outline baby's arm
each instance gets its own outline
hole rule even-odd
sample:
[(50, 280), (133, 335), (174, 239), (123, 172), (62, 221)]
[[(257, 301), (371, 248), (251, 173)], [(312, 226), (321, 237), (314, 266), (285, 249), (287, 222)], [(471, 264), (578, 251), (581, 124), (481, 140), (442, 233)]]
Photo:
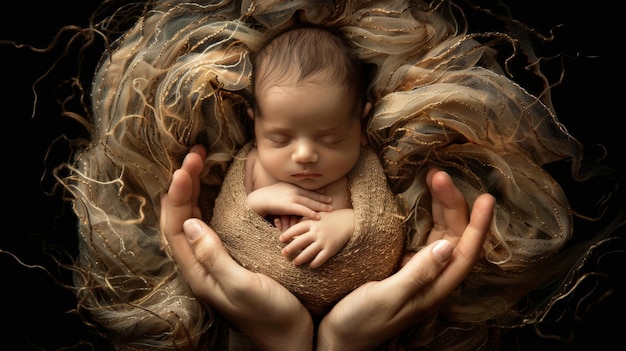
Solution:
[(247, 199), (249, 205), (253, 211), (263, 217), (270, 215), (287, 215), (300, 216), (305, 218), (316, 219), (320, 218), (318, 211), (329, 212), (333, 210), (331, 204), (332, 198), (314, 191), (306, 190), (291, 184), (281, 182), (257, 189), (248, 194)]
[(335, 254), (347, 243), (354, 231), (355, 227), (355, 218), (353, 209), (341, 209), (331, 212), (321, 212), (319, 220), (303, 220), (286, 230), (279, 238), (280, 242), (289, 243), (283, 248), (282, 253), (288, 257), (295, 256), (292, 263), (299, 265), (309, 262), (310, 268), (315, 268), (319, 267)]
[(247, 200), (248, 204), (253, 211), (262, 217), (275, 216), (289, 216), (319, 219), (318, 211), (332, 211), (331, 202), (333, 198), (319, 192), (304, 189), (292, 184), (280, 181), (275, 178), (263, 167), (258, 158), (258, 152), (256, 148), (251, 148), (246, 159), (244, 185), (247, 195)]

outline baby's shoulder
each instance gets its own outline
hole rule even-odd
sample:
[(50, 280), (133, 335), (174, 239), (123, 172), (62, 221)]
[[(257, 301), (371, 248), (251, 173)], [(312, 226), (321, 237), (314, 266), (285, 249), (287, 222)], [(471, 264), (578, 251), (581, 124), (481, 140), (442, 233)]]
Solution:
[(246, 157), (244, 175), (244, 183), (247, 194), (253, 191), (276, 183), (277, 181), (263, 166), (259, 161), (257, 148), (251, 148)]

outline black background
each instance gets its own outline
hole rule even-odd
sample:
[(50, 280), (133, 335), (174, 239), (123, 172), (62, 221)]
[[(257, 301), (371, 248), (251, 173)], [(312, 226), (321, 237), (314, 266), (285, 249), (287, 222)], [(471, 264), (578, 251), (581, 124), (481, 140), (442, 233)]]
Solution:
[[(49, 54), (37, 54), (25, 49), (1, 45), (3, 154), (4, 158), (3, 231), (0, 238), (2, 282), (2, 324), (0, 341), (2, 350), (108, 350), (106, 342), (91, 332), (71, 310), (75, 307), (74, 296), (57, 281), (69, 282), (68, 272), (56, 270), (52, 257), (66, 257), (58, 250), (63, 247), (71, 257), (75, 252), (75, 225), (70, 209), (57, 191), (50, 195), (53, 183), (47, 168), (58, 164), (62, 150), (53, 153), (50, 160), (44, 161), (50, 143), (63, 134), (78, 135), (82, 132), (59, 115), (61, 110), (55, 96), (59, 81), (70, 77), (77, 69), (88, 70), (95, 64), (96, 56), (92, 54), (83, 61), (84, 67), (78, 68), (76, 60), (62, 60), (53, 73), (36, 85), (38, 102), (33, 119), (33, 83), (47, 71), (62, 51), (55, 49)], [(552, 44), (573, 56), (581, 55), (564, 61), (565, 73), (563, 84), (553, 89), (553, 100), (559, 117), (573, 135), (587, 145), (604, 144), (609, 151), (607, 162), (620, 170), (624, 165), (624, 86), (624, 64), (617, 52), (623, 44), (623, 21), (614, 1), (584, 2), (584, 8), (566, 0), (548, 1), (513, 1), (513, 16), (543, 30), (565, 23), (556, 33), (559, 39)], [(62, 26), (72, 24), (86, 26), (88, 17), (99, 2), (91, 1), (2, 1), (2, 31), (0, 39), (11, 40), (41, 48), (47, 46)], [(575, 327), (575, 339), (570, 343), (538, 338), (531, 330), (525, 330), (505, 341), (506, 349), (552, 348), (562, 350), (595, 349), (599, 350), (618, 349), (622, 343), (626, 317), (623, 274), (619, 272), (615, 279), (617, 292), (591, 310)], [(37, 267), (27, 268), (18, 263), (18, 259), (27, 265), (47, 267), (51, 273)]]

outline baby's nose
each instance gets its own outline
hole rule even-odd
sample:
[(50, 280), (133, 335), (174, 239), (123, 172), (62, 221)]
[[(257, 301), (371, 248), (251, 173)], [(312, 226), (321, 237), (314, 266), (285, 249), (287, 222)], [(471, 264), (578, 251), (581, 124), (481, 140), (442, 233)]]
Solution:
[(317, 152), (316, 152), (314, 144), (310, 141), (306, 140), (301, 140), (296, 143), (295, 148), (292, 154), (292, 161), (299, 163), (312, 163), (317, 162), (318, 158)]

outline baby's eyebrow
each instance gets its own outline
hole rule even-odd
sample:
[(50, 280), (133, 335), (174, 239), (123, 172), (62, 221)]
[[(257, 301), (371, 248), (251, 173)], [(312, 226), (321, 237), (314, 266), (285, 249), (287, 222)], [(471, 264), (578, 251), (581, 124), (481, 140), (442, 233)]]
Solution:
[(290, 128), (275, 126), (270, 126), (266, 128), (265, 129), (265, 133), (279, 135), (291, 135), (295, 133), (294, 129)]
[(343, 123), (339, 125), (327, 126), (320, 126), (317, 130), (321, 132), (329, 133), (336, 132), (341, 132), (350, 129), (351, 125), (352, 124), (347, 124)]

